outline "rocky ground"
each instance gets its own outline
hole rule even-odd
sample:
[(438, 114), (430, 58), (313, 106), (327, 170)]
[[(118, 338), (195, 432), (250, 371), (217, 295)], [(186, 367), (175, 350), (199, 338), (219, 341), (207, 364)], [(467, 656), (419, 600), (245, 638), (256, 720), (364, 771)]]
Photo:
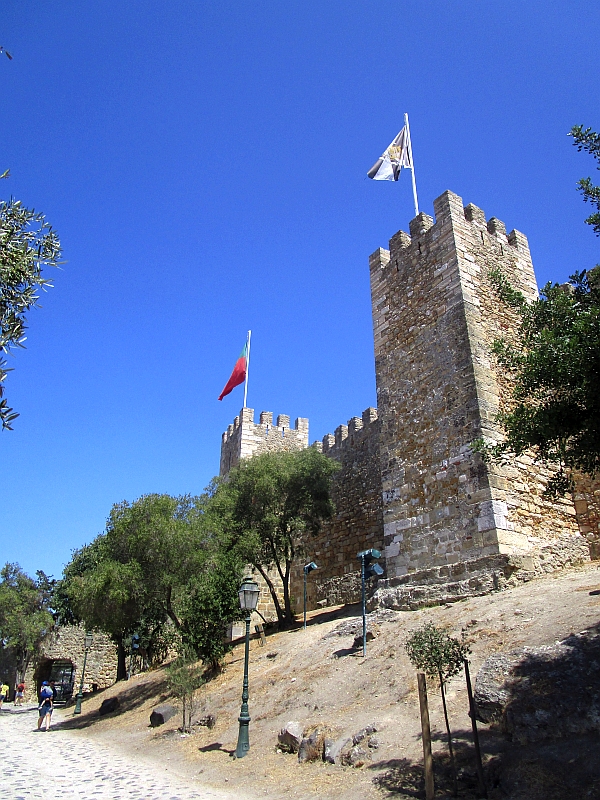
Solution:
[[(228, 658), (224, 673), (208, 682), (199, 692), (198, 718), (210, 712), (217, 717), (213, 729), (196, 725), (194, 735), (182, 736), (177, 729), (181, 719), (175, 716), (158, 729), (148, 727), (152, 707), (170, 701), (162, 670), (138, 676), (85, 700), (81, 717), (64, 719), (57, 727), (78, 739), (92, 741), (154, 767), (165, 768), (196, 789), (204, 785), (239, 796), (282, 798), (334, 798), (338, 800), (423, 797), (422, 756), (416, 677), (402, 646), (411, 631), (428, 621), (445, 626), (454, 634), (466, 633), (472, 650), (471, 670), (474, 677), (486, 659), (494, 653), (551, 645), (574, 636), (592, 638), (600, 620), (600, 573), (596, 564), (529, 582), (510, 590), (449, 605), (412, 612), (387, 612), (370, 620), (374, 635), (365, 660), (353, 646), (358, 607), (347, 607), (313, 613), (307, 630), (298, 629), (269, 635), (265, 647), (253, 640), (250, 657), (251, 752), (241, 761), (230, 757), (236, 745), (242, 679), (243, 647), (237, 646)], [(490, 798), (518, 800), (565, 800), (572, 797), (600, 799), (600, 766), (598, 725), (593, 721), (584, 729), (562, 730), (563, 738), (528, 741), (489, 725), (480, 725)], [(361, 745), (365, 753), (362, 767), (316, 762), (300, 763), (297, 755), (280, 752), (276, 735), (289, 721), (297, 721), (306, 734), (318, 727), (320, 735), (335, 740), (352, 736), (370, 725), (376, 729), (373, 747), (366, 738)], [(460, 765), (459, 796), (469, 798), (478, 796), (464, 675), (451, 679), (448, 688), (449, 710)], [(440, 697), (437, 687), (431, 682), (429, 699), (438, 797), (450, 796), (451, 784)], [(117, 695), (121, 704), (117, 712), (101, 718), (97, 712), (102, 700)], [(526, 690), (528, 677), (520, 677), (518, 698), (533, 698)], [(597, 692), (596, 685), (580, 691)], [(541, 692), (539, 680), (533, 691)]]

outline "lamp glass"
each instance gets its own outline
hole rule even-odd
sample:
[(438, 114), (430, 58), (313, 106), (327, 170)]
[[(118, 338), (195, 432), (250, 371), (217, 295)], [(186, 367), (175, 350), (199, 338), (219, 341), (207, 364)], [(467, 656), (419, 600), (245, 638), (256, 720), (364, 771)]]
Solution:
[(238, 592), (241, 610), (249, 612), (253, 611), (257, 608), (259, 593), (259, 586), (250, 578), (245, 578)]
[(93, 640), (93, 636), (91, 632), (86, 632), (84, 640), (84, 647), (87, 649), (91, 648)]

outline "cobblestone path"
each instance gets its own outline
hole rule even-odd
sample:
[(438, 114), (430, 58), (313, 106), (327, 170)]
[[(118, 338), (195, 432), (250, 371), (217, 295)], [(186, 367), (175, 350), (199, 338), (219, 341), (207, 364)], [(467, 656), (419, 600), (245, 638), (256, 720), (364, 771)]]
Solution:
[[(0, 772), (0, 799), (5, 800), (106, 800), (198, 800), (232, 800), (232, 795), (196, 786), (177, 777), (165, 775), (164, 768), (146, 762), (140, 763), (129, 757), (84, 737), (81, 733), (50, 728), (49, 732), (37, 731), (37, 708), (16, 709), (5, 706), (0, 712), (0, 749), (2, 765)], [(61, 712), (56, 710), (52, 719), (59, 722)]]

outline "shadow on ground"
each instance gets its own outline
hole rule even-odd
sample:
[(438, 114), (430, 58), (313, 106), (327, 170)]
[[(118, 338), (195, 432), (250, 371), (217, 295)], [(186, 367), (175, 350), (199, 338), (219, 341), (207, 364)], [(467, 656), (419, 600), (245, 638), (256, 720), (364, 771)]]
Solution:
[[(600, 634), (597, 624), (552, 645), (538, 648), (520, 648), (509, 653), (493, 654), (498, 682), (490, 681), (487, 691), (493, 723), (492, 727), (480, 728), (480, 740), (484, 766), (484, 774), (489, 800), (600, 800)], [(390, 797), (405, 798), (425, 798), (423, 763), (398, 759), (369, 765), (368, 769), (385, 771), (374, 778), (374, 783)], [(471, 730), (453, 731), (458, 778), (458, 797), (471, 800), (479, 797), (475, 755)], [(434, 754), (435, 798), (453, 797), (453, 778), (445, 734), (437, 733), (431, 738), (441, 743), (443, 749)], [(493, 699), (503, 696), (503, 702)]]
[[(128, 686), (124, 681), (122, 685), (123, 689), (116, 696), (119, 700), (119, 706), (116, 711), (102, 716), (95, 710), (86, 712), (84, 702), (82, 714), (77, 716), (72, 716), (58, 723), (54, 727), (58, 729), (71, 730), (88, 728), (104, 718), (109, 717), (116, 717), (131, 711), (139, 707), (162, 691), (162, 696), (158, 699), (158, 703), (167, 698), (167, 689), (166, 680), (159, 683), (150, 682)], [(98, 697), (102, 692), (98, 692), (93, 697)]]

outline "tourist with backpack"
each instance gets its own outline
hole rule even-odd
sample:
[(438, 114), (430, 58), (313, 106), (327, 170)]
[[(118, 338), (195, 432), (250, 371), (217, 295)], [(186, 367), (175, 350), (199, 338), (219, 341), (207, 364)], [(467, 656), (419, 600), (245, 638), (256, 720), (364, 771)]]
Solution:
[(45, 720), (45, 730), (48, 731), (50, 727), (52, 711), (53, 711), (53, 691), (48, 682), (44, 680), (41, 687), (40, 696), (39, 715), (37, 728), (40, 730), (43, 723)]
[(25, 683), (21, 682), (16, 686), (16, 691), (14, 705), (19, 706), (23, 705), (24, 699)]

